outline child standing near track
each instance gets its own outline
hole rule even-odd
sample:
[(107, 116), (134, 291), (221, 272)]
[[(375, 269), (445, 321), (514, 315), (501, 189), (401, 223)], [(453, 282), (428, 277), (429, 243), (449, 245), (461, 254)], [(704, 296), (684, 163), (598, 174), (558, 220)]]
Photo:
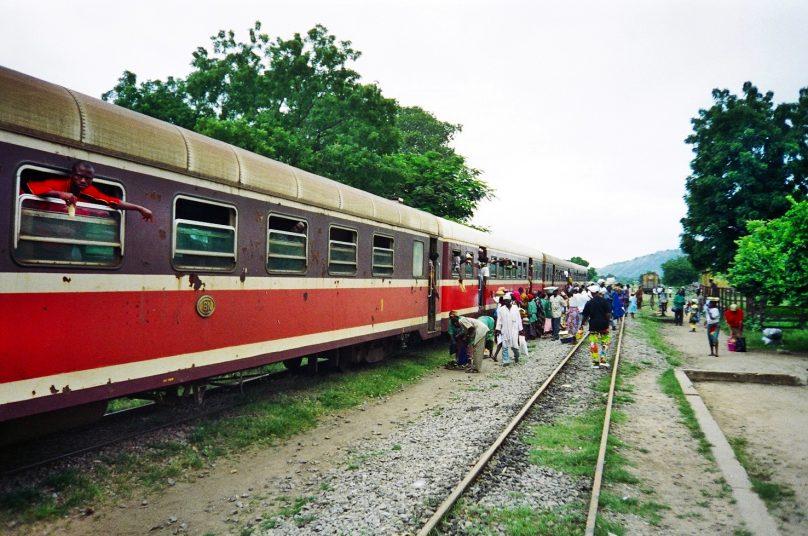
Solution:
[(688, 320), (691, 332), (696, 332), (696, 327), (699, 321), (699, 307), (697, 299), (692, 299), (688, 306)]

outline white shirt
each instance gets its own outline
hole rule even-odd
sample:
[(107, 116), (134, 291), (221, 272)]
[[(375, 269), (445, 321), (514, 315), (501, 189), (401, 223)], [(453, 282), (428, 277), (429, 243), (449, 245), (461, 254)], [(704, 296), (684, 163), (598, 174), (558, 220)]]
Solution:
[(498, 309), (496, 328), (501, 334), (502, 338), (502, 344), (509, 347), (518, 347), (519, 341), (519, 333), (522, 329), (522, 322), (518, 307), (511, 305), (510, 308), (503, 306)]

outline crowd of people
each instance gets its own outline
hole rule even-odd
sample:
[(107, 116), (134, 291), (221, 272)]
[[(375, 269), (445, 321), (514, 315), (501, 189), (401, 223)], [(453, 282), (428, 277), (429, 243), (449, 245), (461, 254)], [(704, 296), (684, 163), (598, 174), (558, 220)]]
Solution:
[(705, 298), (702, 289), (697, 289), (694, 298), (687, 299), (685, 288), (680, 288), (675, 292), (671, 289), (666, 289), (661, 286), (653, 290), (653, 294), (658, 298), (659, 316), (666, 316), (668, 296), (673, 295), (671, 308), (674, 315), (674, 325), (683, 326), (686, 317), (691, 332), (696, 332), (700, 321), (706, 331), (710, 351), (709, 355), (717, 357), (719, 353), (720, 322), (724, 319), (730, 331), (727, 347), (732, 351), (745, 351), (745, 340), (743, 336), (743, 326), (744, 312), (742, 308), (736, 304), (732, 304), (721, 313), (720, 301), (718, 287), (711, 279), (710, 286), (705, 288), (706, 293), (711, 294)]
[(629, 313), (633, 319), (638, 309), (638, 298), (629, 287), (618, 283), (611, 285), (602, 280), (584, 285), (575, 285), (570, 282), (565, 288), (550, 288), (532, 293), (523, 288), (511, 289), (500, 287), (492, 296), (494, 307), (489, 316), (474, 318), (461, 316), (455, 310), (449, 313), (450, 354), (455, 357), (446, 367), (474, 373), (480, 373), (483, 359), (487, 357), (497, 362), (501, 354), (501, 366), (507, 366), (529, 356), (527, 340), (547, 338), (565, 343), (571, 343), (583, 337), (584, 329), (589, 329), (589, 345), (593, 368), (609, 368), (610, 331), (616, 330), (619, 319)]

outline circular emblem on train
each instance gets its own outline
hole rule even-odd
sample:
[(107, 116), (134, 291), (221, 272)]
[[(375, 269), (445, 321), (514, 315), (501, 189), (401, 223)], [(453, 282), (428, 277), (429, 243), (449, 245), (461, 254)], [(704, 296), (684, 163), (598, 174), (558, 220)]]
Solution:
[(196, 308), (197, 312), (201, 317), (205, 318), (210, 317), (214, 313), (216, 306), (215, 302), (212, 296), (207, 295), (203, 295), (196, 301)]

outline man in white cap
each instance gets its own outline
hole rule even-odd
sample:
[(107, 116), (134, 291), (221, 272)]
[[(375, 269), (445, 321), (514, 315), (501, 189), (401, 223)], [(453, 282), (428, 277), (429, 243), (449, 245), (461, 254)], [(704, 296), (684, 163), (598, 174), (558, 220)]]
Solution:
[(610, 343), (610, 333), (611, 305), (603, 296), (601, 292), (606, 290), (594, 285), (588, 288), (592, 295), (592, 299), (587, 302), (583, 309), (581, 322), (582, 326), (589, 320), (589, 332), (590, 352), (593, 368), (609, 368), (608, 354)]
[(523, 326), (520, 313), (519, 308), (513, 306), (511, 293), (506, 293), (501, 300), (502, 305), (498, 311), (495, 333), (497, 336), (501, 336), (502, 354), (502, 365), (507, 367), (510, 363), (510, 353), (513, 352), (514, 358), (517, 363), (519, 359), (519, 336), (523, 334)]

